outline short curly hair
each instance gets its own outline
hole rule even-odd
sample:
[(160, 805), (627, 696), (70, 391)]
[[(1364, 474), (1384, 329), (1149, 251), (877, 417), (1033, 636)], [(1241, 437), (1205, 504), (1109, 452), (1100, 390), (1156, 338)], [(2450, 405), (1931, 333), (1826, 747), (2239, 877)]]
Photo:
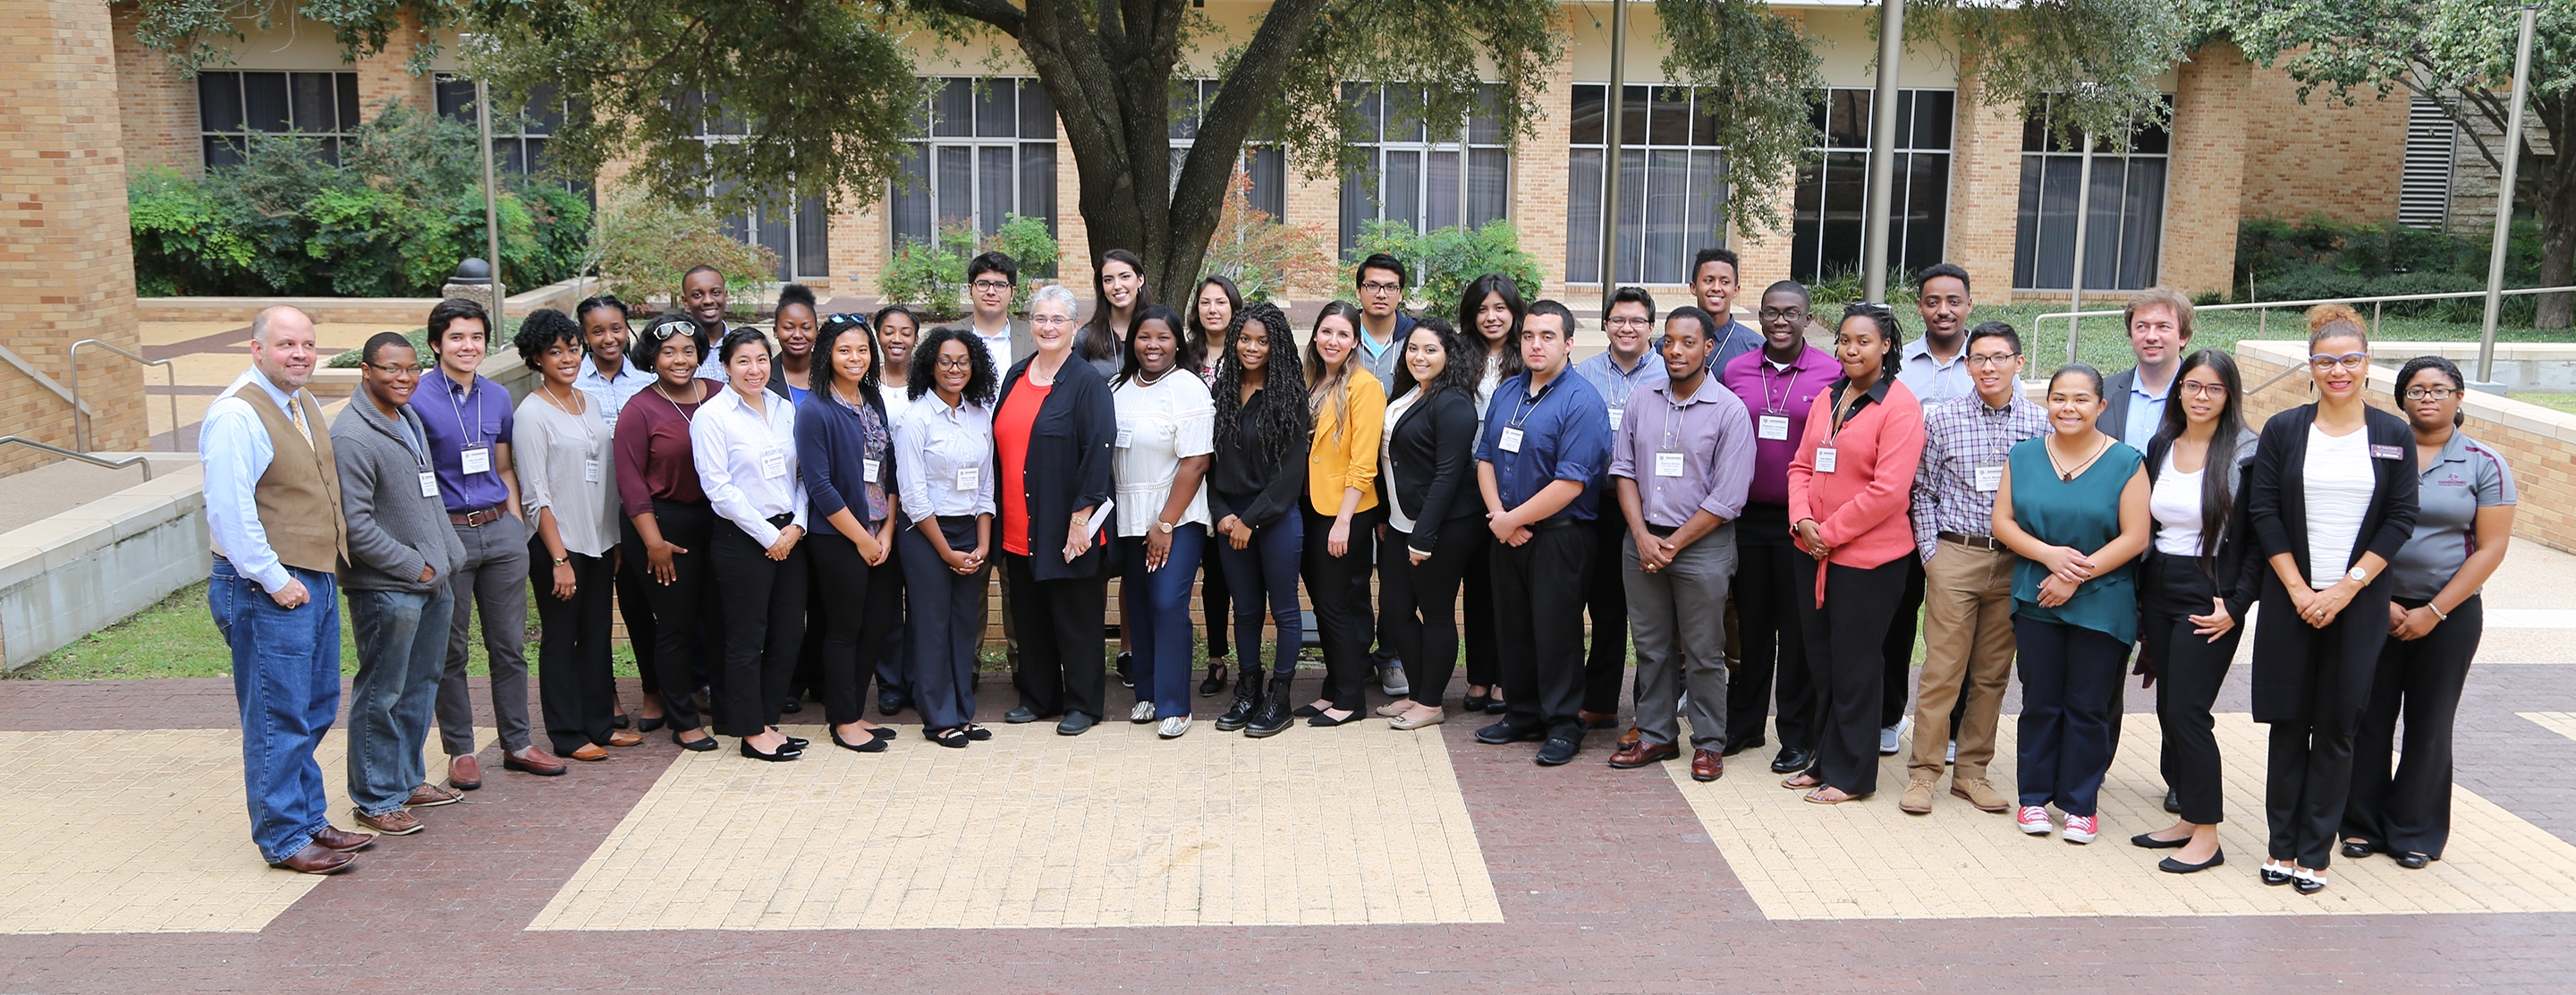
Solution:
[(585, 341), (579, 324), (560, 310), (546, 308), (532, 311), (522, 321), (513, 338), (513, 344), (523, 361), (533, 369), (541, 357), (558, 341), (568, 343), (578, 351), (586, 351)]

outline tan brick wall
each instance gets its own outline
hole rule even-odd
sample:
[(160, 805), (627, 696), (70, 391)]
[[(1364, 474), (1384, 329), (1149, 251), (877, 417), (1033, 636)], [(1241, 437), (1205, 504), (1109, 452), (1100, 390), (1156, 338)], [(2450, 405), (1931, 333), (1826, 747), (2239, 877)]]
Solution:
[(433, 114), (436, 109), (434, 79), (429, 73), (414, 75), (408, 70), (408, 63), (429, 36), (413, 14), (406, 12), (400, 16), (401, 25), (390, 34), (385, 50), (342, 69), (357, 73), (362, 119), (371, 120), (386, 101), (393, 100), (407, 102), (416, 110)]
[[(1292, 162), (1286, 171), (1287, 183), (1283, 198), (1283, 223), (1304, 229), (1313, 235), (1326, 254), (1337, 255), (1339, 232), (1340, 177), (1336, 175), (1310, 178)], [(1311, 301), (1329, 299), (1344, 292), (1337, 279), (1294, 281), (1283, 288), (1282, 297), (1291, 301)]]
[(2232, 282), (2240, 190), (2245, 184), (2250, 129), (2269, 119), (2258, 114), (2258, 97), (2247, 89), (2251, 65), (2231, 43), (2213, 42), (2194, 52), (2178, 73), (2165, 222), (2157, 282), (2191, 293), (2226, 289)]
[(195, 82), (184, 78), (165, 54), (145, 47), (134, 39), (133, 30), (140, 16), (137, 4), (119, 3), (110, 8), (114, 30), (113, 52), (116, 64), (120, 138), (128, 170), (150, 165), (166, 166), (192, 174), (202, 171), (203, 155), (197, 136), (199, 127)]
[[(1541, 288), (1527, 288), (1536, 297), (1574, 298), (1565, 283), (1565, 269), (1570, 236), (1569, 226), (1571, 106), (1574, 71), (1573, 60), (1568, 57), (1549, 67), (1538, 108), (1537, 133), (1521, 143), (1512, 156), (1508, 189), (1513, 192), (1508, 212), (1520, 234), (1522, 246), (1536, 258), (1543, 275)], [(1558, 31), (1569, 31), (1571, 12), (1561, 12)], [(1445, 310), (1455, 307), (1455, 302), (1434, 302), (1435, 308)], [(1597, 232), (1583, 236), (1597, 240)], [(1584, 296), (1598, 298), (1597, 290)]]
[(1975, 294), (1979, 302), (2001, 304), (2012, 302), (2024, 110), (2021, 102), (1988, 96), (1981, 76), (1971, 64), (1962, 66), (1957, 87), (1949, 213), (1944, 242), (1944, 258), (1967, 269), (1975, 281)]
[(2263, 127), (2263, 138), (2247, 148), (2240, 209), (2245, 216), (2268, 214), (2296, 218), (2318, 213), (2347, 222), (2393, 222), (2397, 211), (2406, 137), (2407, 95), (2402, 90), (2383, 100), (2366, 97), (2349, 108), (2321, 93), (2302, 103), (2297, 99), (2297, 83), (2280, 70), (2254, 66), (2235, 87), (2251, 121)]
[[(64, 386), (70, 382), (69, 346), (78, 340), (95, 337), (139, 352), (118, 103), (119, 78), (111, 11), (103, 4), (62, 3), (51, 0), (0, 0), (0, 22), (11, 25), (0, 41), (0, 160), (0, 268), (0, 343)], [(84, 389), (94, 414), (91, 446), (103, 450), (134, 450), (147, 446), (141, 369), (102, 351), (84, 355)], [(69, 447), (75, 434), (71, 410), (64, 400), (13, 366), (0, 366), (0, 424), (6, 431)], [(52, 459), (13, 446), (0, 454), (0, 474)]]

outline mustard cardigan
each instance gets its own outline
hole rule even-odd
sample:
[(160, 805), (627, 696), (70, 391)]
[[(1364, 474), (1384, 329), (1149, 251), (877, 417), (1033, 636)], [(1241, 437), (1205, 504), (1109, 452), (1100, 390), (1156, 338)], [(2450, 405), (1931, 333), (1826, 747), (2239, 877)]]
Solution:
[(1351, 423), (1347, 431), (1337, 423), (1331, 404), (1318, 405), (1309, 455), (1308, 486), (1309, 504), (1317, 513), (1330, 517), (1340, 513), (1344, 488), (1357, 488), (1362, 494), (1354, 511), (1369, 510), (1378, 504), (1375, 482), (1378, 472), (1386, 399), (1380, 381), (1352, 358), (1344, 360), (1351, 370), (1344, 389), (1346, 406)]

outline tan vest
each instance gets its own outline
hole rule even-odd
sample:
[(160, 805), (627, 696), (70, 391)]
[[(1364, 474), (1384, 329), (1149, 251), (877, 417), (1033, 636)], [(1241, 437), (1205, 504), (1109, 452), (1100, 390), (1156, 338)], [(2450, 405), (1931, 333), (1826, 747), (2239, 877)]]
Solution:
[(245, 400), (261, 420), (275, 453), (265, 473), (256, 481), (254, 497), (260, 524), (273, 551), (286, 566), (325, 573), (336, 573), (348, 557), (347, 534), (337, 470), (328, 430), (310, 396), (299, 389), (294, 397), (313, 433), (302, 432), (258, 383), (246, 383), (230, 395)]

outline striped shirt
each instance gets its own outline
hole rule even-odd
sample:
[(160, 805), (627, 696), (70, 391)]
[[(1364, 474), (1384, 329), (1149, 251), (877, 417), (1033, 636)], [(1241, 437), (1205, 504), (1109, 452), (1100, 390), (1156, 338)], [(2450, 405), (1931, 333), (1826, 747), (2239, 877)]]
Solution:
[(1946, 531), (1972, 535), (1990, 535), (1994, 496), (2010, 449), (2019, 442), (2044, 435), (2050, 430), (2045, 410), (2016, 392), (2007, 406), (1996, 409), (1974, 393), (1932, 405), (1925, 416), (1925, 448), (1911, 492), (1911, 518), (1919, 555), (1928, 562), (1937, 550), (1939, 533)]

